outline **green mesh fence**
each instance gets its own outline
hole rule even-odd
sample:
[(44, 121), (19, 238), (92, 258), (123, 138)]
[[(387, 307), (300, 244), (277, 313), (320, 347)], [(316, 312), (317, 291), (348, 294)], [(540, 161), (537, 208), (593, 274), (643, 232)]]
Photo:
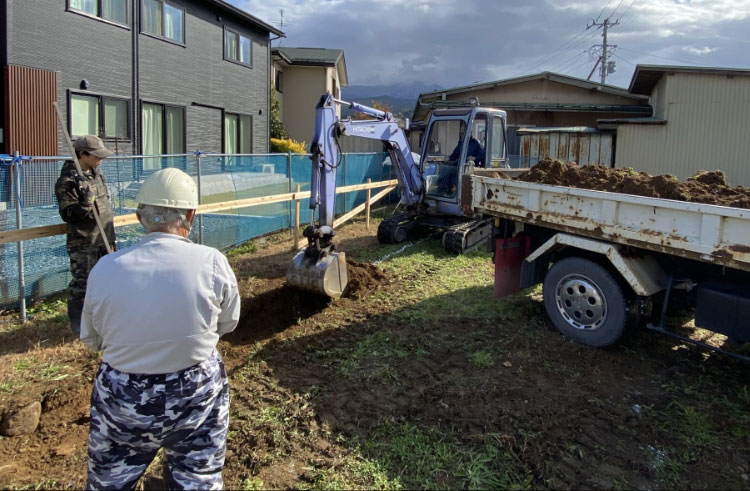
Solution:
[[(151, 157), (115, 157), (105, 160), (101, 168), (107, 182), (116, 216), (135, 213), (135, 198), (144, 179), (156, 170), (167, 167), (179, 167), (197, 180), (200, 191), (201, 203), (205, 204), (293, 192), (298, 183), (304, 192), (310, 188), (311, 161), (308, 155), (292, 154), (234, 155), (192, 154)], [(0, 232), (62, 223), (54, 194), (54, 185), (65, 159), (60, 157), (24, 157), (14, 165), (12, 156), (0, 156)], [(294, 202), (283, 202), (199, 215), (190, 236), (191, 240), (224, 250), (268, 233), (290, 228), (294, 222)], [(22, 242), (24, 294), (28, 302), (65, 290), (70, 280), (69, 261), (65, 245), (65, 234)], [(337, 176), (338, 186), (366, 183), (368, 178), (374, 182), (390, 179), (390, 167), (381, 166), (386, 154), (380, 153), (344, 154)], [(0, 308), (11, 309), (18, 308), (20, 297), (19, 251), (17, 243), (0, 244)], [(120, 249), (131, 246), (144, 235), (141, 225), (117, 227), (117, 244)], [(344, 213), (364, 202), (366, 195), (365, 191), (337, 195), (336, 208), (338, 214)], [(300, 208), (300, 222), (310, 222), (309, 200), (302, 200)], [(14, 189), (17, 179), (20, 185), (20, 195)]]

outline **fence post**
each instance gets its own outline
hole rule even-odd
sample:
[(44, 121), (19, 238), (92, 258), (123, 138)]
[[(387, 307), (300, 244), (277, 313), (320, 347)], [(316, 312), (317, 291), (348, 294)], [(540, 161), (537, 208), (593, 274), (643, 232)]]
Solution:
[(295, 211), (293, 225), (293, 242), (292, 249), (296, 250), (299, 239), (300, 213), (300, 201), (297, 195), (301, 192), (301, 188), (300, 184), (297, 184), (295, 190), (295, 197), (294, 201)]
[[(25, 293), (24, 261), (23, 246), (23, 241), (17, 241), (18, 260), (19, 282), (19, 295), (21, 322), (25, 323), (27, 319)], [(14, 151), (13, 158), (14, 185), (16, 197), (16, 209), (17, 229), (21, 230), (22, 226), (21, 199), (21, 184), (20, 180), (21, 170), (21, 160), (19, 157), (19, 151)]]
[[(348, 161), (347, 157), (348, 155), (347, 153), (343, 153), (342, 170), (341, 168), (342, 176), (342, 186), (346, 186), (347, 182), (346, 178)], [(348, 210), (348, 206), (346, 194), (342, 196), (343, 202), (343, 210), (338, 213), (346, 213)]]
[[(292, 158), (291, 149), (287, 153), (287, 161), (288, 183), (288, 192), (292, 192), (293, 181), (292, 170)], [(293, 204), (290, 200), (288, 210), (289, 214), (290, 228), (293, 224), (293, 218), (292, 214), (293, 210), (292, 208)]]
[[(196, 150), (195, 154), (196, 156), (197, 185), (198, 193), (198, 200), (199, 206), (202, 202), (201, 183), (201, 154), (199, 150)], [(198, 218), (198, 240), (199, 244), (203, 244), (203, 225), (202, 214), (199, 214), (197, 218)]]
[[(367, 190), (366, 207), (365, 208), (366, 218), (366, 229), (369, 230), (370, 228), (370, 223), (371, 201), (371, 190), (369, 187)], [(372, 180), (373, 179), (369, 178), (367, 180), (367, 184), (371, 184)]]

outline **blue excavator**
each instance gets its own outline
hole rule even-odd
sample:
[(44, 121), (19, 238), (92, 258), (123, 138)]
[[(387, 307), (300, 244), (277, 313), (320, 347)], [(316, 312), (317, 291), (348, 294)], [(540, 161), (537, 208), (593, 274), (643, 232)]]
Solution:
[[(345, 253), (336, 251), (333, 228), (336, 191), (336, 174), (342, 158), (339, 141), (343, 135), (378, 140), (384, 143), (396, 176), (400, 192), (399, 213), (385, 219), (379, 225), (377, 235), (379, 242), (389, 244), (403, 242), (417, 226), (442, 231), (442, 245), (451, 252), (461, 253), (487, 243), (492, 233), (492, 220), (465, 213), (460, 202), (462, 178), (478, 168), (505, 168), (507, 163), (505, 111), (480, 106), (476, 104), (432, 110), (424, 131), (419, 158), (412, 154), (407, 136), (391, 113), (362, 105), (339, 100), (327, 93), (321, 97), (316, 107), (314, 136), (311, 145), (312, 169), (310, 207), (313, 219), (303, 233), (309, 244), (296, 254), (288, 268), (287, 281), (291, 286), (335, 298), (344, 294), (348, 281)], [(362, 120), (340, 119), (336, 113), (336, 105), (344, 105), (373, 119)], [(319, 212), (317, 225), (314, 220), (316, 208)]]

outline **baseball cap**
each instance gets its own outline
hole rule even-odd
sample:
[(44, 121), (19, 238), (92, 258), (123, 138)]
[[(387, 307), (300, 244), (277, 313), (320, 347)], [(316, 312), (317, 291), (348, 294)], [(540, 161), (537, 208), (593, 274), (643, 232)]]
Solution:
[(104, 144), (100, 138), (94, 135), (85, 135), (87, 136), (82, 136), (76, 139), (74, 143), (74, 149), (77, 151), (84, 151), (94, 155), (100, 158), (106, 158), (115, 153), (105, 147)]

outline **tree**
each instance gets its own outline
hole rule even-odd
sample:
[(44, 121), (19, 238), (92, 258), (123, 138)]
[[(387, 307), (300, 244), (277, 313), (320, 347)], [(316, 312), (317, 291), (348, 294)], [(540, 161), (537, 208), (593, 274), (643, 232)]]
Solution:
[(283, 124), (280, 119), (280, 101), (276, 95), (275, 90), (271, 90), (271, 110), (270, 137), (277, 139), (288, 139), (289, 136)]

